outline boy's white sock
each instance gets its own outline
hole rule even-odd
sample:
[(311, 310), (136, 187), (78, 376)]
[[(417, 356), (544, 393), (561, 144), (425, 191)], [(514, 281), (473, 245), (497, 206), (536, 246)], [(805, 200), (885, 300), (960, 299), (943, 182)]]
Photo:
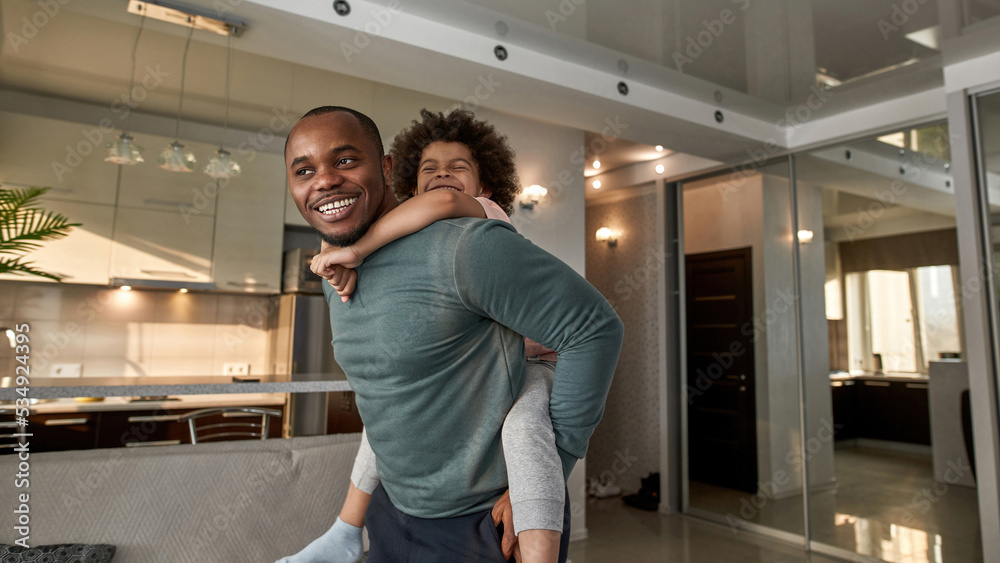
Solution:
[(315, 540), (298, 553), (294, 555), (280, 559), (277, 563), (356, 563), (360, 561), (363, 554), (362, 528), (344, 522), (338, 517), (332, 527), (323, 535)]

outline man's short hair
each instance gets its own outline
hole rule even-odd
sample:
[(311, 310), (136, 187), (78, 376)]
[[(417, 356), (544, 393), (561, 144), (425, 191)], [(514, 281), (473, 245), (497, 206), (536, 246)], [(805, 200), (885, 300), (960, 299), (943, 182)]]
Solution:
[[(340, 106), (320, 106), (309, 111), (302, 116), (299, 121), (311, 117), (323, 115), (331, 113), (340, 112), (351, 114), (357, 119), (365, 133), (377, 148), (379, 159), (380, 162), (385, 154), (382, 139), (378, 128), (374, 121), (366, 115), (358, 111), (351, 108)], [(286, 140), (286, 149), (287, 147), (287, 138)]]

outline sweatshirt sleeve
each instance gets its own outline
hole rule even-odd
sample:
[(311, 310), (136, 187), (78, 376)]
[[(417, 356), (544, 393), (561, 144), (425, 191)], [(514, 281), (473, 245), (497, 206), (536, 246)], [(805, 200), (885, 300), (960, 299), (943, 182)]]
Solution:
[(585, 455), (591, 434), (601, 419), (623, 339), (623, 324), (609, 303), (594, 287), (562, 261), (532, 244), (507, 225), (489, 221), (479, 221), (465, 230), (457, 247), (454, 264), (456, 286), (467, 308), (559, 352), (550, 404), (551, 419), (564, 474), (567, 478), (576, 461)]

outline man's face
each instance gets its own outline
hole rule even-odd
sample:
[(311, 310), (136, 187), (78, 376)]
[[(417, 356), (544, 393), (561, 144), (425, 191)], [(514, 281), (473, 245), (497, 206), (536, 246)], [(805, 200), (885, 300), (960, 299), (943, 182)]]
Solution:
[(461, 143), (436, 141), (427, 145), (422, 152), (418, 173), (416, 195), (439, 189), (450, 189), (462, 192), (473, 197), (489, 197), (491, 191), (481, 186), (478, 166), (467, 146)]
[(290, 192), (299, 211), (308, 223), (320, 233), (327, 242), (335, 246), (349, 246), (358, 240), (379, 217), (394, 206), (395, 201), (391, 193), (387, 191), (392, 169), (391, 157), (386, 156), (380, 161), (377, 148), (353, 115), (345, 112), (334, 112), (300, 120), (293, 128), (289, 136), (285, 152), (286, 170)]

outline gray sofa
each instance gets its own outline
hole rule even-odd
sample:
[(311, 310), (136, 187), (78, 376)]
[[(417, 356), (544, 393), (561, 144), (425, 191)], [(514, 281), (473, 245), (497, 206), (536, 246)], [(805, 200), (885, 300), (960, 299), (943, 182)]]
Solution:
[(360, 443), (360, 433), (326, 436), (141, 448), (124, 448), (31, 454), (30, 459), (30, 489), (14, 487), (18, 460), (13, 455), (0, 456), (0, 489), (0, 543), (13, 543), (17, 496), (27, 491), (30, 495), (30, 545), (69, 543), (112, 544), (118, 547), (114, 563), (226, 563), (269, 562), (296, 552), (327, 529), (335, 519), (347, 491), (351, 466)]

